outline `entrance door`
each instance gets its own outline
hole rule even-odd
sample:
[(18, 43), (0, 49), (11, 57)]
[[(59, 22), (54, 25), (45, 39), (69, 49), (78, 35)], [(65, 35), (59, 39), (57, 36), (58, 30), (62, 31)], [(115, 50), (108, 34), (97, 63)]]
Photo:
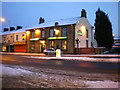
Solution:
[(45, 51), (43, 50), (46, 49), (46, 45), (44, 40), (43, 40), (41, 41), (40, 42), (40, 52), (41, 52)]

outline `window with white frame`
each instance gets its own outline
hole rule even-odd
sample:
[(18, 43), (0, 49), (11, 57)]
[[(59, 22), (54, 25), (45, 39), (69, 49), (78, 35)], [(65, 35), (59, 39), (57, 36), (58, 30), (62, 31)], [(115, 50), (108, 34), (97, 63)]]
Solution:
[(42, 38), (46, 37), (45, 36), (45, 32), (46, 31), (42, 30), (41, 35)]
[(34, 31), (31, 32), (31, 37), (34, 38)]
[(53, 37), (54, 35), (54, 30), (52, 28), (50, 31), (50, 37)]
[(18, 35), (16, 35), (16, 40), (18, 40)]
[(62, 28), (62, 37), (66, 37), (67, 35), (67, 28), (63, 27), (65, 28)]

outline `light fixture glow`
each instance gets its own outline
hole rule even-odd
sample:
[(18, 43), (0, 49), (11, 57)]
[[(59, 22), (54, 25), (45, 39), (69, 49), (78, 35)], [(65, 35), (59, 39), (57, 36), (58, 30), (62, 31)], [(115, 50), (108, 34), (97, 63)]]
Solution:
[(82, 26), (81, 27), (82, 32), (83, 30), (87, 30), (86, 29), (84, 25)]
[(55, 29), (54, 30), (56, 35), (60, 34), (59, 33), (59, 30)]
[(5, 19), (4, 18), (0, 18), (0, 22), (5, 22)]
[(52, 40), (59, 39), (67, 39), (67, 37), (49, 37), (48, 40)]
[(30, 33), (30, 31), (26, 31), (26, 34), (29, 35)]
[(38, 38), (34, 38), (30, 39), (30, 41), (35, 41), (40, 39)]
[(38, 34), (40, 33), (40, 30), (36, 29), (38, 30), (35, 30), (35, 33)]

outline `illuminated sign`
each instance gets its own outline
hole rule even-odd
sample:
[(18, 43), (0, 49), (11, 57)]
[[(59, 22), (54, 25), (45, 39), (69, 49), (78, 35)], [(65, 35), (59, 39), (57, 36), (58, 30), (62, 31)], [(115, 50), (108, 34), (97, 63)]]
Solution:
[(48, 40), (52, 40), (61, 39), (67, 39), (67, 37), (49, 37)]
[(77, 32), (78, 35), (82, 36), (82, 33), (79, 29)]
[(22, 42), (14, 42), (14, 45), (25, 44), (27, 43), (24, 41), (20, 41)]
[(34, 38), (30, 39), (30, 41), (35, 41), (40, 39), (38, 38)]

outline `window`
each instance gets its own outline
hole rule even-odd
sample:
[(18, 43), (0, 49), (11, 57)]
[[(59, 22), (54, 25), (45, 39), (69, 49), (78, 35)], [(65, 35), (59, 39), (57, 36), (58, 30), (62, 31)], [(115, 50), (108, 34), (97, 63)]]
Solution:
[(62, 42), (62, 49), (65, 50), (67, 49), (67, 42), (68, 41), (64, 40)]
[(54, 48), (54, 41), (50, 41), (50, 48)]
[(12, 35), (11, 38), (12, 40)]
[(21, 35), (24, 36), (24, 35), (25, 34)]
[(62, 37), (66, 37), (67, 35), (67, 29), (66, 28), (62, 28)]
[(32, 38), (34, 38), (34, 31), (31, 32), (32, 36), (31, 34)]
[(46, 31), (42, 30), (41, 35), (42, 38), (46, 37), (45, 36), (45, 32)]
[(16, 40), (18, 40), (18, 35), (16, 35)]
[(88, 49), (88, 40), (86, 40), (86, 46)]
[(88, 30), (86, 28), (86, 38), (88, 38)]
[(54, 35), (54, 30), (50, 30), (50, 37), (53, 37)]

